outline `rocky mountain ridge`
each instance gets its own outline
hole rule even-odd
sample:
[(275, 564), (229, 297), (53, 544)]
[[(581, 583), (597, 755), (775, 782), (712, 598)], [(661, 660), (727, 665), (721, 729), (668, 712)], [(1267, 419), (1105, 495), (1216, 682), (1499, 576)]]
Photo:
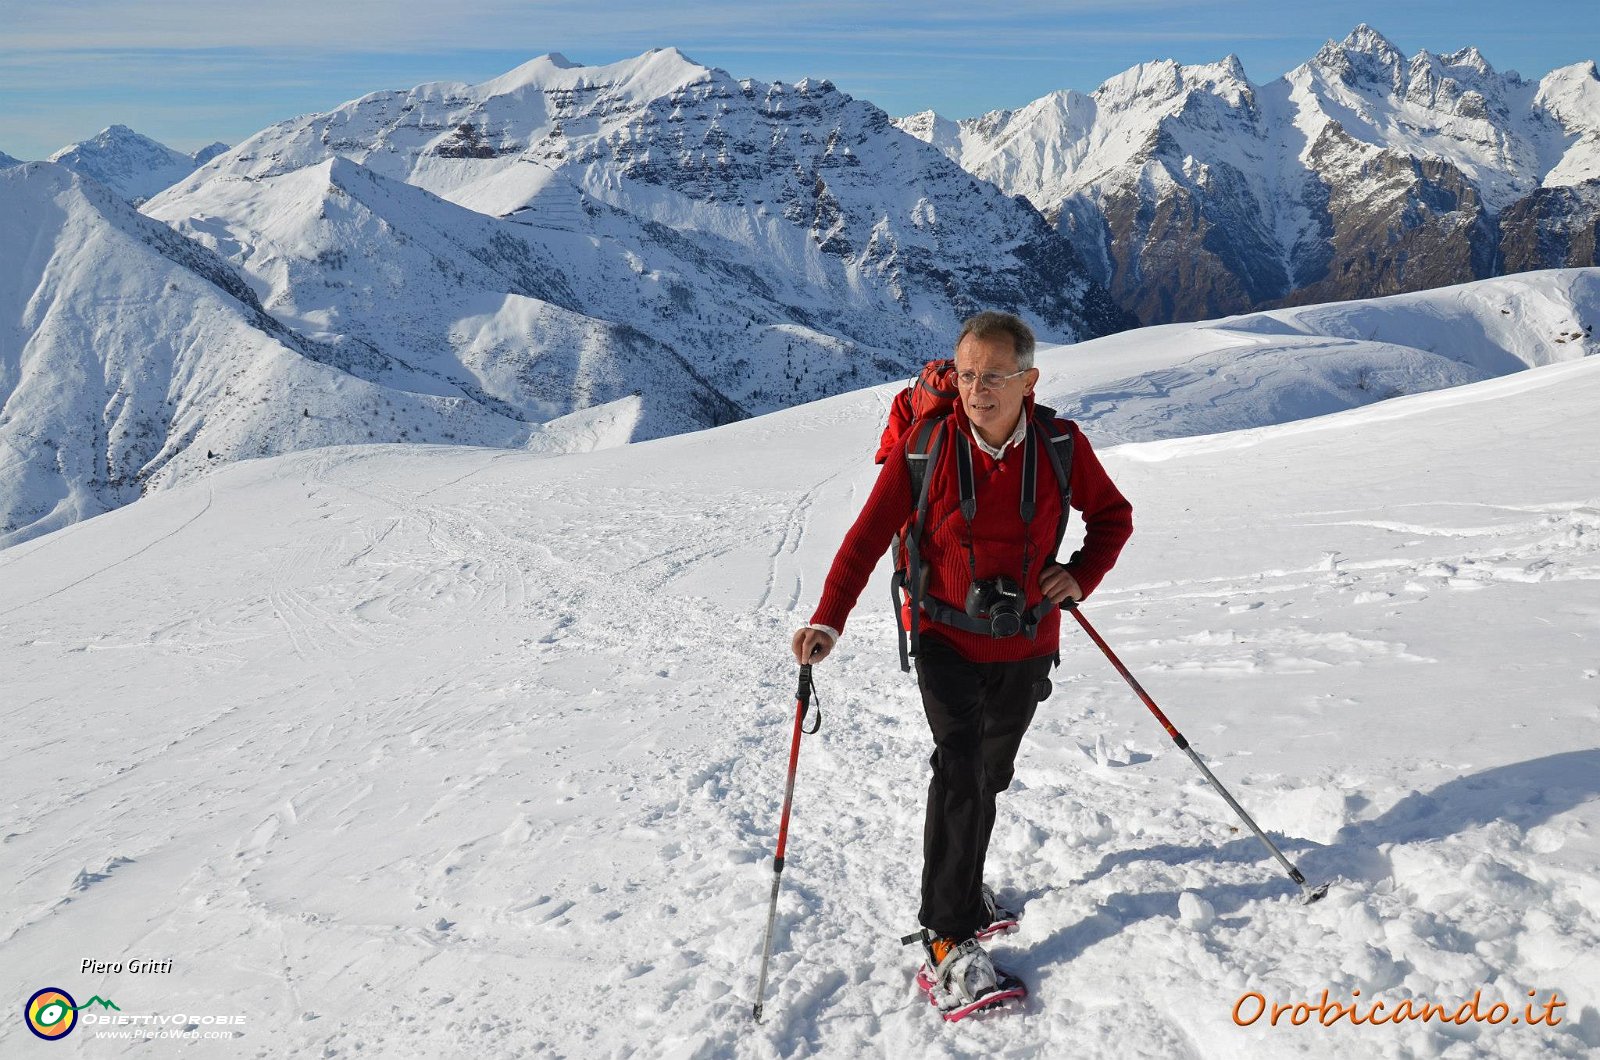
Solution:
[(1475, 47), (1439, 56), (1424, 50), (1409, 59), (1371, 26), (1361, 25), (1342, 42), (1328, 42), (1311, 60), (1270, 83), (1254, 84), (1235, 55), (1209, 65), (1148, 62), (1110, 79), (1091, 94), (1056, 92), (1024, 107), (954, 122), (927, 111), (895, 122), (1008, 192), (1025, 196), (1068, 235), (1096, 278), (1145, 323), (1198, 319), (1271, 306), (1384, 295), (1531, 269), (1596, 264), (1594, 232), (1600, 220), (1600, 79), (1593, 62), (1573, 64), (1530, 82), (1514, 72), (1498, 73)]

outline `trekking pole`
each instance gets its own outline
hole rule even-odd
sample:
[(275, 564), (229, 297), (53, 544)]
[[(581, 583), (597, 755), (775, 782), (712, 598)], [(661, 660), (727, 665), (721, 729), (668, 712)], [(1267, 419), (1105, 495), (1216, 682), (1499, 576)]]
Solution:
[(810, 708), (813, 691), (811, 663), (800, 665), (799, 682), (796, 697), (795, 716), (781, 820), (774, 862), (774, 875), (764, 941), (757, 996), (754, 1006), (754, 1020), (761, 1022), (763, 1005), (781, 876), (785, 861), (786, 842), (796, 776), (801, 736), (813, 734), (821, 728), (820, 700), (814, 727), (810, 729), (803, 728), (803, 719)]
[(1316, 902), (1326, 895), (1329, 885), (1325, 883), (1315, 888), (1310, 886), (1301, 872), (1295, 867), (1224, 787), (1149, 695), (1084, 616), (1076, 601), (1068, 597), (1060, 603), (1062, 608), (1071, 612), (1081, 626), (1153, 714), (1180, 750), (1184, 751), (1209, 782), (1284, 868), (1290, 877), (1301, 888), (1303, 904)]

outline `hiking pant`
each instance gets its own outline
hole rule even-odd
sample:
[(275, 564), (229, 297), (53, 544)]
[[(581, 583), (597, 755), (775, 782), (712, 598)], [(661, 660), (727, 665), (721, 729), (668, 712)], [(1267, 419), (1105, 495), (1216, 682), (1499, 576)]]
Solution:
[(1036, 684), (1050, 673), (1052, 655), (1014, 662), (970, 662), (946, 642), (925, 632), (921, 637), (916, 669), (926, 715), (935, 741), (925, 823), (920, 923), (937, 934), (965, 938), (987, 923), (981, 896), (985, 858), (995, 817), (996, 796), (1010, 785), (1020, 743), (1036, 711)]

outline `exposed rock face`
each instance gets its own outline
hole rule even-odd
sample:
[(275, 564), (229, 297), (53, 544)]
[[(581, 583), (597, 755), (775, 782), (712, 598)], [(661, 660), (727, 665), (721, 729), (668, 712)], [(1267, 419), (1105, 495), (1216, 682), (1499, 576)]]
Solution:
[(1408, 60), (1372, 28), (1361, 25), (1341, 43), (1329, 42), (1312, 60), (1266, 86), (1251, 84), (1235, 56), (1202, 67), (1149, 62), (1111, 79), (1090, 95), (1059, 92), (1021, 108), (954, 123), (927, 111), (896, 123), (1004, 189), (1027, 197), (1070, 238), (1093, 275), (1145, 323), (1199, 319), (1275, 305), (1375, 296), (1471, 280), (1518, 268), (1599, 265), (1586, 224), (1595, 217), (1589, 185), (1600, 179), (1600, 76), (1591, 62), (1563, 68), (1535, 82), (1495, 71), (1473, 47), (1441, 57), (1422, 51)]
[(1499, 218), (1499, 270), (1507, 273), (1530, 270), (1590, 265), (1600, 261), (1600, 178), (1569, 187), (1541, 188), (1507, 208)]
[(1301, 285), (1277, 301), (1298, 304), (1371, 297), (1442, 286), (1493, 275), (1496, 232), (1475, 185), (1455, 166), (1440, 159), (1421, 160), (1398, 152), (1364, 150), (1338, 126), (1330, 122), (1310, 152), (1323, 186), (1321, 215), (1328, 220), (1321, 275), (1309, 268), (1297, 277)]

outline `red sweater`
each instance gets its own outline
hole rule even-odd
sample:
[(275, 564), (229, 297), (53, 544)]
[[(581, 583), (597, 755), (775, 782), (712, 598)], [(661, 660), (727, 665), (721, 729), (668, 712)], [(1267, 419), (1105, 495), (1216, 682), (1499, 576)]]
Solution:
[[(1028, 608), (1044, 599), (1038, 583), (1042, 568), (1051, 561), (1060, 510), (1060, 489), (1049, 460), (1042, 451), (1037, 461), (1036, 512), (1031, 524), (1023, 524), (1019, 511), (1023, 456), (1021, 445), (1008, 447), (998, 462), (975, 444), (972, 448), (977, 510), (970, 532), (979, 579), (1003, 573), (1022, 580), (1025, 553), (1029, 560), (1024, 586)], [(867, 503), (846, 535), (827, 576), (823, 594), (811, 622), (842, 631), (877, 562), (914, 511), (909, 472), (903, 455), (893, 454), (884, 463)], [(1087, 597), (1111, 569), (1132, 530), (1131, 506), (1114, 485), (1076, 424), (1058, 419), (1074, 432), (1070, 478), (1072, 506), (1083, 514), (1085, 543), (1064, 565)], [(959, 509), (954, 443), (945, 445), (929, 474), (929, 511), (920, 554), (929, 565), (929, 594), (962, 609), (972, 577), (966, 545), (970, 531)], [(1034, 640), (1021, 635), (997, 639), (920, 618), (920, 628), (948, 640), (964, 657), (974, 661), (1012, 661), (1053, 654), (1058, 648), (1060, 612), (1053, 608), (1042, 620)], [(954, 413), (957, 427), (971, 435), (972, 429), (959, 400)], [(1022, 414), (1031, 417), (1034, 399), (1028, 397)], [(1068, 538), (1076, 531), (1069, 523)]]

